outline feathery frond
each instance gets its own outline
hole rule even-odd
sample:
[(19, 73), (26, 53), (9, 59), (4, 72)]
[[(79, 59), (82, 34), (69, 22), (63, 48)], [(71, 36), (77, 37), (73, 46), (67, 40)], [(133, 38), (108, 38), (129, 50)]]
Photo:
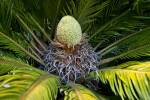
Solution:
[(18, 68), (20, 69), (10, 71), (10, 73), (6, 75), (0, 76), (0, 99), (9, 99), (11, 96), (11, 100), (18, 100), (16, 99), (25, 100), (34, 100), (38, 99), (43, 100), (41, 99), (48, 100), (53, 100), (57, 98), (58, 86), (59, 79), (58, 77), (47, 73), (31, 67), (29, 68)]
[(23, 67), (32, 67), (26, 63), (28, 62), (21, 61), (23, 60), (16, 58), (15, 59), (10, 57), (2, 56), (0, 56), (0, 67), (1, 71), (0, 69), (0, 75), (2, 75), (8, 73), (9, 73), (9, 71), (17, 69)]
[(0, 3), (0, 31), (3, 32), (9, 32), (11, 24), (12, 16), (12, 9), (13, 7), (12, 0), (1, 0)]
[[(99, 65), (105, 63), (109, 62), (115, 59), (122, 59), (137, 58), (143, 56), (149, 56), (149, 52), (150, 46), (149, 47), (150, 42), (149, 39), (150, 29), (149, 27), (145, 29), (144, 29), (129, 35), (115, 42), (103, 49), (98, 52), (98, 53), (102, 53), (102, 56), (110, 52), (115, 51), (119, 48), (120, 49), (122, 48), (123, 50), (124, 51), (120, 54), (116, 54), (116, 56), (115, 57), (111, 57), (103, 60), (104, 61), (99, 62)], [(122, 47), (126, 47), (127, 48), (124, 48)]]
[(34, 18), (29, 14), (29, 15), (33, 21), (42, 32), (49, 41), (52, 42), (52, 40), (50, 36), (48, 36), (48, 35), (45, 31)]
[[(98, 100), (105, 99), (104, 97), (94, 91), (95, 87), (100, 84), (98, 80), (101, 80), (104, 84), (109, 83), (111, 88), (114, 93), (123, 99), (150, 99), (150, 62), (146, 62), (130, 61), (117, 66), (115, 60), (120, 60), (122, 64), (126, 60), (142, 58), (149, 60), (142, 56), (150, 56), (150, 42), (149, 38), (150, 34), (150, 1), (148, 0), (75, 0), (1, 0), (0, 3), (0, 52), (0, 99), (10, 99), (14, 100), (19, 99), (23, 100), (30, 99), (52, 100), (57, 99), (58, 93), (58, 89), (62, 88), (62, 90), (65, 94), (65, 100), (70, 100), (74, 99), (81, 100)], [(99, 60), (95, 54), (95, 51), (86, 52), (90, 50), (90, 49), (83, 46), (73, 48), (77, 53), (77, 57), (75, 52), (65, 53), (68, 47), (64, 48), (60, 47), (56, 48), (51, 46), (53, 43), (53, 39), (57, 39), (55, 30), (56, 30), (58, 21), (65, 15), (70, 15), (76, 18), (82, 27), (82, 32), (88, 34), (87, 41), (93, 46), (95, 50), (99, 52)], [(74, 82), (82, 84), (71, 83), (66, 85), (62, 85), (58, 76), (51, 75), (53, 71), (54, 75), (59, 74), (62, 79), (67, 77), (70, 82), (70, 75), (73, 80), (88, 73), (82, 73), (84, 72), (88, 72), (91, 73)], [(35, 65), (36, 67), (51, 73), (51, 74), (44, 72), (33, 67), (30, 65)], [(90, 89), (88, 89), (80, 84), (86, 85)], [(54, 40), (56, 45), (60, 41)], [(98, 60), (100, 66), (96, 67)], [(106, 69), (97, 69), (101, 67)], [(92, 58), (96, 56), (96, 60)], [(94, 89), (91, 89), (93, 85)], [(109, 93), (105, 95), (109, 96)], [(108, 63), (112, 61), (115, 62)], [(92, 81), (89, 79), (92, 78)]]
[(117, 95), (118, 94), (120, 95), (122, 99), (128, 98), (131, 99), (135, 99), (139, 100), (143, 99), (147, 100), (150, 99), (150, 80), (150, 62), (146, 62), (130, 61), (131, 62), (127, 62), (120, 65), (108, 68), (98, 70), (98, 76), (96, 72), (92, 72), (89, 76), (92, 78), (98, 78), (105, 84), (109, 83), (113, 92)]
[(72, 83), (68, 84), (62, 88), (63, 92), (64, 90), (65, 96), (64, 100), (99, 100), (99, 98), (97, 98), (95, 94), (91, 91), (85, 87), (81, 85)]
[(100, 61), (98, 65), (99, 65), (112, 61), (116, 59), (125, 59), (138, 58), (142, 56), (149, 56), (150, 54), (150, 44), (142, 46), (138, 48), (136, 48), (134, 49), (121, 54), (117, 56), (108, 58)]
[(30, 33), (33, 37), (39, 44), (45, 51), (46, 49), (46, 48), (39, 40), (36, 36), (32, 31), (25, 23), (18, 15), (18, 14), (15, 13), (17, 17), (20, 21), (26, 28)]
[(112, 25), (110, 24), (116, 21), (121, 17), (128, 13), (130, 11), (128, 10), (124, 12), (121, 14), (121, 15), (114, 18), (100, 28), (93, 34), (92, 33), (92, 37), (91, 35), (88, 40), (92, 39), (92, 38), (103, 30), (110, 25)]
[(64, 15), (71, 15), (75, 17), (78, 21), (82, 27), (82, 30), (84, 30), (88, 27), (89, 27), (90, 24), (96, 20), (96, 18), (95, 17), (111, 2), (108, 0), (100, 4), (99, 5), (99, 1), (97, 0), (79, 0), (75, 1), (71, 0), (67, 5), (68, 13), (65, 8), (63, 14)]
[(41, 61), (35, 56), (24, 48), (19, 44), (6, 35), (4, 33), (0, 32), (0, 40), (1, 38), (0, 45), (6, 45), (4, 46), (6, 47), (3, 46), (3, 48), (9, 49), (16, 52), (18, 54), (20, 55), (18, 56), (29, 58), (27, 57), (31, 57), (40, 63), (44, 65), (45, 64)]

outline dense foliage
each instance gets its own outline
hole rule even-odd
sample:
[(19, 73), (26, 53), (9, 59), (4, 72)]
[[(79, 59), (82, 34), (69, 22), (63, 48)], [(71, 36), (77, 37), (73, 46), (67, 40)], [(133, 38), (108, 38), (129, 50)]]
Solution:
[[(86, 100), (125, 99), (150, 100), (150, 61), (149, 57), (150, 53), (150, 7), (150, 0), (0, 0), (0, 99), (7, 100), (11, 97), (11, 100), (54, 100), (58, 99), (71, 100)], [(66, 84), (62, 84), (61, 77), (44, 71), (43, 70), (46, 65), (42, 57), (44, 51), (49, 50), (49, 44), (53, 43), (54, 38), (55, 40), (57, 26), (61, 18), (66, 15), (71, 15), (78, 21), (82, 29), (82, 33), (87, 34), (86, 40), (93, 48), (98, 55), (97, 70), (78, 78), (75, 83), (71, 81)]]

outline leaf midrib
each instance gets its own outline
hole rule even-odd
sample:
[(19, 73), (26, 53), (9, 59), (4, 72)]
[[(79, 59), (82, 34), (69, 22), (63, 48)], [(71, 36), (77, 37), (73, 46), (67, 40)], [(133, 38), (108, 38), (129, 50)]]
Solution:
[(77, 19), (79, 21), (80, 18), (82, 14), (91, 0), (88, 0), (86, 4), (83, 9), (79, 15)]
[(114, 46), (118, 43), (130, 37), (142, 32), (147, 30), (150, 29), (150, 27), (148, 27), (144, 29), (129, 35), (115, 42), (103, 49), (97, 52), (100, 53), (101, 53), (105, 51), (113, 46)]
[[(117, 56), (108, 58), (101, 61), (100, 61), (98, 65), (102, 65), (103, 64), (114, 60), (118, 58), (122, 57), (131, 53), (138, 50), (143, 49), (147, 47), (147, 48), (150, 47), (150, 44), (145, 45), (134, 49), (133, 49), (122, 54)], [(133, 58), (134, 58), (134, 57), (133, 56)]]
[(102, 69), (98, 71), (115, 71), (122, 72), (126, 72), (139, 73), (145, 73), (150, 75), (150, 71), (144, 71), (140, 70), (136, 69), (138, 70), (126, 69)]
[(40, 60), (26, 50), (24, 50), (26, 49), (22, 47), (22, 46), (12, 39), (1, 32), (0, 33), (2, 35), (10, 41), (12, 42), (23, 51), (31, 57), (43, 65), (45, 65), (45, 63)]
[(21, 98), (20, 100), (24, 100), (29, 93), (38, 85), (41, 81), (50, 76), (53, 76), (51, 75), (46, 75), (42, 77), (35, 82), (25, 93)]
[(22, 65), (20, 64), (7, 61), (0, 60), (0, 63), (5, 63), (17, 66), (26, 67), (30, 67), (26, 65)]

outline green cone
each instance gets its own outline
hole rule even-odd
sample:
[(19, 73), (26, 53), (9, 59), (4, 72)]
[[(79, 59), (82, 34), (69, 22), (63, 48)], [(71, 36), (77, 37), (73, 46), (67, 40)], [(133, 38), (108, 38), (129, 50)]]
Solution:
[(81, 40), (82, 36), (82, 32), (80, 24), (76, 21), (76, 19), (71, 16), (64, 16), (60, 21), (58, 24), (57, 29), (57, 38), (60, 42), (70, 45), (74, 45), (78, 44)]

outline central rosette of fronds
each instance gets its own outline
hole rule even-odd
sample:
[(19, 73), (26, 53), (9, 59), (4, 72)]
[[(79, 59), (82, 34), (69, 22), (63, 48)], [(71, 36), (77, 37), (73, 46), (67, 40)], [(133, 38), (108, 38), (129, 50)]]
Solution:
[(93, 48), (87, 43), (85, 34), (82, 34), (81, 28), (79, 24), (73, 17), (69, 16), (66, 16), (62, 18), (58, 24), (57, 29), (57, 33), (53, 43), (50, 44), (48, 50), (43, 52), (44, 53), (43, 58), (43, 59), (46, 64), (44, 70), (50, 73), (52, 73), (58, 75), (62, 77), (62, 82), (67, 82), (70, 80), (75, 82), (76, 80), (77, 79), (82, 76), (87, 74), (92, 71), (97, 70), (96, 66), (98, 61), (98, 57), (96, 52), (94, 52)]

